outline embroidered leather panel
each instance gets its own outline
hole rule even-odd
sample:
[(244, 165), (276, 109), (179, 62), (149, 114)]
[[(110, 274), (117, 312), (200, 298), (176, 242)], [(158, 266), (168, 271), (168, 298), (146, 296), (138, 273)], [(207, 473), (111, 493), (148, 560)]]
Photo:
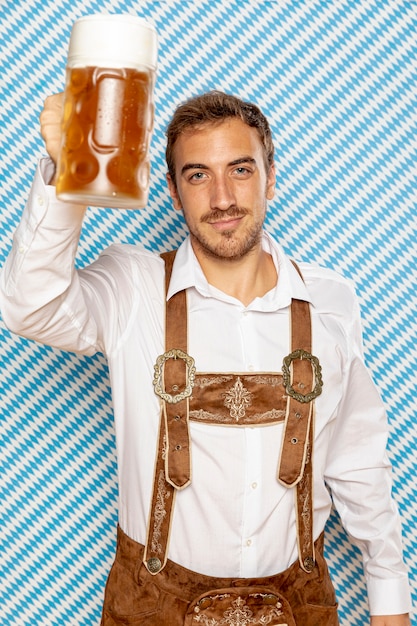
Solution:
[(287, 398), (281, 374), (272, 373), (240, 374), (218, 374), (196, 373), (193, 390), (189, 402), (189, 419), (205, 423), (239, 426), (240, 425), (265, 425), (285, 420)]
[(287, 600), (280, 594), (275, 593), (266, 588), (256, 587), (244, 587), (239, 589), (229, 588), (214, 590), (196, 599), (189, 607), (184, 622), (184, 626), (192, 626), (196, 624), (203, 626), (268, 626), (295, 626), (293, 614)]

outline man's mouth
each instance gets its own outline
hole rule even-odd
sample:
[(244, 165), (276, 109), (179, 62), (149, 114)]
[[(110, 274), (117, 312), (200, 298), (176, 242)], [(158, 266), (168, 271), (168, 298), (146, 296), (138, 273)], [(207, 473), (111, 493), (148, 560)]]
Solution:
[(226, 218), (215, 220), (208, 222), (215, 230), (220, 231), (227, 231), (235, 229), (240, 223), (244, 216), (243, 215), (236, 217)]
[(236, 207), (232, 207), (225, 211), (214, 210), (202, 217), (201, 220), (203, 223), (207, 223), (213, 226), (217, 230), (229, 230), (235, 228), (245, 216), (248, 213), (244, 209)]

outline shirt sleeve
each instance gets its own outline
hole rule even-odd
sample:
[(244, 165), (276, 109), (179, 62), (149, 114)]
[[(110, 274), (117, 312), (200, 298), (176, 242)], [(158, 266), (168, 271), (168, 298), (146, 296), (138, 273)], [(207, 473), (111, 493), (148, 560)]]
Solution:
[[(52, 166), (50, 159), (42, 159), (39, 164), (23, 215), (14, 236), (12, 248), (0, 275), (0, 305), (4, 322), (12, 332), (49, 345), (87, 355), (105, 351), (103, 336), (105, 324), (105, 314), (112, 308), (108, 300), (117, 300), (116, 277), (105, 270), (109, 263), (108, 256), (83, 270), (75, 270), (75, 257), (86, 207), (60, 202), (56, 197), (55, 188), (45, 184), (44, 180), (49, 180)], [(126, 271), (119, 271), (124, 276)]]
[(352, 294), (352, 305), (346, 325), (346, 342), (349, 352), (344, 375), (344, 391), (331, 438), (326, 468), (326, 481), (331, 489), (334, 502), (345, 528), (362, 553), (371, 615), (406, 614), (412, 608), (407, 574), (402, 554), (401, 530), (399, 514), (391, 495), (392, 487), (391, 467), (386, 452), (388, 432), (387, 416), (376, 388), (365, 365), (362, 352), (362, 336), (357, 298)]

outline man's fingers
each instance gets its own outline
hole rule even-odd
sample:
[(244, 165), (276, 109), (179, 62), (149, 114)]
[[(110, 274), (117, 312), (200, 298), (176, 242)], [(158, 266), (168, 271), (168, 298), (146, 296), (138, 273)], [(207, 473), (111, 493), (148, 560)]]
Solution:
[(44, 140), (46, 149), (48, 153), (54, 162), (57, 163), (58, 156), (61, 142), (61, 125), (63, 101), (63, 92), (46, 97), (43, 109), (40, 114), (40, 131), (41, 135)]

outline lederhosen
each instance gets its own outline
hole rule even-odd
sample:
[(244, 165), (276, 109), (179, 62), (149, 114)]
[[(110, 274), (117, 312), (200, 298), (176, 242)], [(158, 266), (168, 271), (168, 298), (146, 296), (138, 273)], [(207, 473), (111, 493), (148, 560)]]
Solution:
[[(311, 327), (309, 303), (293, 299), (291, 307), (291, 352), (284, 360), (282, 373), (220, 374), (196, 373), (193, 360), (187, 353), (187, 318), (186, 295), (184, 290), (168, 300), (166, 306), (166, 352), (158, 358), (155, 368), (154, 387), (161, 400), (161, 420), (151, 508), (146, 546), (133, 541), (119, 527), (116, 558), (107, 581), (101, 626), (141, 625), (148, 626), (257, 626), (339, 626), (334, 590), (323, 555), (323, 534), (313, 543), (312, 471), (314, 399), (321, 391), (321, 370), (318, 361), (311, 353)], [(187, 487), (191, 481), (189, 420), (232, 426), (262, 425), (285, 421), (277, 479), (288, 488), (295, 487), (299, 559), (286, 570), (274, 576), (252, 579), (212, 577), (193, 572), (167, 559), (169, 534), (176, 491)], [(166, 289), (170, 282), (174, 252), (163, 255), (166, 265)]]

